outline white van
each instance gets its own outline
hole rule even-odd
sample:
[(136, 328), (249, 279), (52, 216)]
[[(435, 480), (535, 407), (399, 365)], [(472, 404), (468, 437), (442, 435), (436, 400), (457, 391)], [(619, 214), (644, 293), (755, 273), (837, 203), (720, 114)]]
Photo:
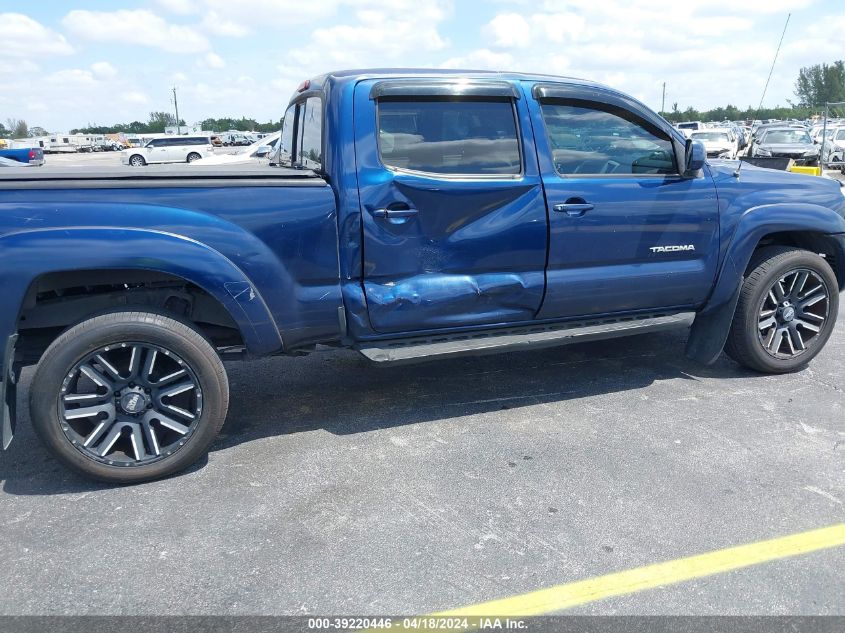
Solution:
[(685, 122), (681, 122), (675, 124), (676, 129), (680, 130), (688, 139), (692, 133), (692, 132), (699, 131), (704, 129), (704, 124), (699, 121), (689, 121)]
[(149, 164), (172, 163), (190, 163), (213, 154), (213, 147), (209, 136), (171, 136), (154, 138), (141, 148), (130, 148), (121, 152), (121, 160), (123, 164), (138, 167)]

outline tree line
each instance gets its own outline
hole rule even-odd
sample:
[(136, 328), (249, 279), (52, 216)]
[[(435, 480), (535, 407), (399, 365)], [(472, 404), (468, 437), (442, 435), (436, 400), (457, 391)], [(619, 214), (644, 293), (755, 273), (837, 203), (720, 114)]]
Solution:
[[(93, 124), (69, 131), (73, 133), (97, 134), (116, 133), (145, 134), (164, 133), (166, 127), (176, 126), (175, 116), (166, 112), (151, 112), (147, 122), (134, 121), (130, 123), (119, 123), (108, 126), (104, 126)], [(201, 121), (202, 130), (221, 132), (231, 130), (265, 132), (269, 133), (279, 130), (281, 125), (280, 121), (271, 121), (264, 123), (259, 123), (254, 119), (245, 117), (237, 118), (226, 117), (217, 119), (209, 118)], [(186, 121), (180, 120), (179, 125), (186, 126)]]
[[(669, 122), (692, 121), (701, 120), (706, 121), (772, 119), (805, 119), (824, 113), (824, 103), (845, 102), (845, 61), (841, 60), (828, 64), (824, 63), (801, 68), (793, 90), (798, 101), (794, 102), (787, 100), (790, 106), (758, 109), (751, 106), (741, 110), (733, 104), (704, 111), (689, 107), (684, 110), (679, 109), (678, 103), (673, 103), (671, 111), (661, 113)], [(840, 106), (832, 110), (833, 115), (845, 113), (845, 107)]]
[[(742, 109), (730, 104), (709, 110), (700, 111), (690, 106), (682, 111), (677, 102), (672, 104), (671, 110), (660, 114), (671, 122), (698, 120), (710, 121), (766, 119), (805, 119), (823, 112), (825, 102), (845, 102), (845, 61), (839, 60), (830, 64), (824, 63), (802, 68), (795, 83), (796, 102), (788, 100), (789, 106), (757, 109), (752, 106)], [(89, 124), (84, 127), (72, 129), (69, 133), (101, 134), (112, 133), (146, 134), (164, 133), (166, 127), (176, 125), (176, 116), (167, 112), (150, 112), (147, 122), (136, 121), (106, 125)], [(262, 123), (252, 118), (242, 117), (208, 118), (202, 121), (202, 129), (220, 132), (231, 130), (243, 131), (274, 132), (281, 128), (281, 120), (275, 120)], [(39, 126), (29, 127), (25, 120), (11, 118), (0, 124), (0, 138), (19, 138), (43, 136), (48, 133)], [(832, 111), (837, 115), (845, 115), (845, 106), (840, 106)], [(180, 125), (185, 125), (185, 121), (180, 119)]]

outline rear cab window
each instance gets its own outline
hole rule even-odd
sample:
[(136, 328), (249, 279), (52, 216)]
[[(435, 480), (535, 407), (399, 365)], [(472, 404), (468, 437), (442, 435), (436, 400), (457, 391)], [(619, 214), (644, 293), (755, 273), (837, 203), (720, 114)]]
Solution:
[(522, 171), (520, 143), (515, 108), (512, 99), (487, 97), (456, 97), (446, 96), (426, 97), (405, 96), (378, 99), (377, 107), (379, 156), (382, 164), (391, 169), (442, 175), (462, 176), (519, 175)]
[(283, 118), (281, 136), (277, 146), (276, 163), (282, 166), (309, 169), (319, 173), (323, 172), (324, 165), (323, 148), (323, 113), (322, 98), (315, 96), (311, 96), (298, 101), (289, 106)]

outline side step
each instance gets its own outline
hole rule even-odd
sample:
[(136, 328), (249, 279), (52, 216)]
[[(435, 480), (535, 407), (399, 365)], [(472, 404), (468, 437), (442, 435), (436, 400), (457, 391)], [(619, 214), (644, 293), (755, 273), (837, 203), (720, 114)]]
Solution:
[(579, 321), (468, 333), (380, 341), (358, 345), (356, 349), (369, 359), (378, 363), (396, 363), (450, 357), (530, 349), (588, 341), (606, 339), (662, 330), (688, 328), (694, 319), (695, 312), (669, 314), (665, 313)]

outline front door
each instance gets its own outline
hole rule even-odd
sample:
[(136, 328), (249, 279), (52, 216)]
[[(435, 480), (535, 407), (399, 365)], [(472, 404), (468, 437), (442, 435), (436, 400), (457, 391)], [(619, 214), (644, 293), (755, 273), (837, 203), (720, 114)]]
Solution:
[(546, 296), (538, 318), (559, 318), (701, 305), (712, 288), (718, 261), (718, 208), (715, 186), (706, 168), (697, 178), (682, 178), (678, 172), (673, 141), (658, 117), (614, 95), (595, 90), (584, 96), (576, 89), (556, 96), (555, 88), (544, 91), (530, 103), (538, 135), (538, 153), (549, 206), (550, 238)]
[(170, 154), (171, 150), (169, 146), (169, 139), (162, 138), (150, 141), (146, 146), (147, 157), (146, 160), (150, 163), (162, 163), (170, 161)]
[(375, 332), (396, 333), (533, 320), (542, 302), (547, 244), (547, 215), (528, 111), (518, 87), (503, 81), (464, 82), (458, 86), (441, 82), (397, 81), (359, 83), (355, 90), (355, 142), (363, 231), (363, 284), (370, 323)]

